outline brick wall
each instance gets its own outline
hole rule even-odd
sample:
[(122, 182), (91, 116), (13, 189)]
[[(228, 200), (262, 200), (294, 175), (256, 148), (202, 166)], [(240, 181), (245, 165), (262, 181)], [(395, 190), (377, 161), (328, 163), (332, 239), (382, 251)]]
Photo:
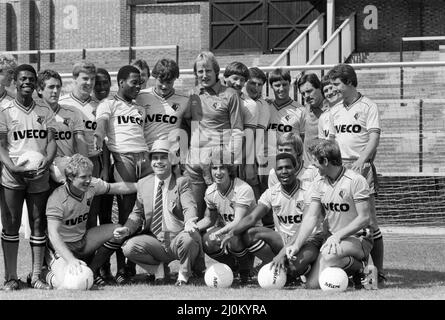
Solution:
[[(346, 0), (335, 0), (336, 22), (337, 27), (350, 14), (355, 11), (357, 15), (357, 51), (361, 52), (398, 51), (400, 47), (400, 38), (404, 36), (422, 36), (445, 35), (445, 25), (442, 20), (445, 15), (445, 8), (443, 0), (394, 0), (390, 1), (382, 0), (358, 0), (354, 1)], [(373, 5), (377, 8), (378, 16), (378, 22), (377, 29), (373, 29), (367, 30), (364, 26), (364, 21), (367, 15), (363, 11), (366, 5)], [(406, 50), (437, 49), (437, 44), (430, 43), (423, 46), (418, 43), (406, 45)]]
[(9, 32), (7, 15), (8, 5), (7, 3), (0, 3), (0, 50), (4, 51), (8, 50), (8, 39), (7, 32)]

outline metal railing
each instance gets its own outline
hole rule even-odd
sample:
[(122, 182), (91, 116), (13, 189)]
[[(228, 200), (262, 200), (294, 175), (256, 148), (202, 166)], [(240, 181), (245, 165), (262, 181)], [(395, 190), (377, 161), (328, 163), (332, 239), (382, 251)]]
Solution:
[[(424, 36), (420, 37), (402, 37), (400, 41), (400, 62), (403, 62), (404, 42), (412, 42), (433, 41), (445, 41), (445, 36)], [(404, 99), (404, 72), (403, 67), (401, 67), (400, 72), (400, 99)]]
[(164, 45), (162, 46), (140, 46), (118, 47), (96, 48), (87, 48), (65, 49), (51, 49), (33, 50), (11, 51), (5, 51), (1, 53), (16, 55), (37, 55), (37, 71), (41, 70), (41, 58), (43, 54), (70, 53), (79, 53), (84, 61), (87, 57), (87, 53), (97, 52), (116, 51), (128, 51), (128, 60), (130, 64), (133, 58), (133, 53), (138, 50), (154, 50), (171, 49), (175, 50), (176, 61), (179, 65), (179, 45)]
[[(355, 27), (356, 13), (352, 13), (340, 26), (313, 56), (307, 63), (308, 65), (319, 64), (334, 64), (343, 63), (352, 54), (355, 49)], [(322, 74), (318, 76), (324, 75)]]
[(322, 13), (287, 47), (271, 65), (272, 66), (277, 66), (297, 64), (303, 64), (307, 62), (310, 58), (310, 54), (316, 50), (323, 44), (325, 32), (325, 15), (326, 14)]

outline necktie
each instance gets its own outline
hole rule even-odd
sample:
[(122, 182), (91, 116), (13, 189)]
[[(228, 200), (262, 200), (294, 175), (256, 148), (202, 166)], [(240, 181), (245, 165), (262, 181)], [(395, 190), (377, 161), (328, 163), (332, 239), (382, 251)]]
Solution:
[(158, 186), (155, 201), (154, 213), (152, 221), (151, 226), (152, 231), (155, 236), (159, 236), (158, 235), (162, 229), (162, 222), (163, 208), (162, 193), (162, 189), (164, 182), (163, 180), (160, 180)]

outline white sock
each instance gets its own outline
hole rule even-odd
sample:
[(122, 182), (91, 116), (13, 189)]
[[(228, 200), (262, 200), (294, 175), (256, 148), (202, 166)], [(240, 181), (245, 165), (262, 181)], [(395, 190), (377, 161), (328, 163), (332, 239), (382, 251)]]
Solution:
[(176, 280), (181, 281), (183, 281), (187, 283), (189, 278), (189, 277), (180, 271), (178, 273), (178, 279)]
[(165, 277), (164, 268), (164, 264), (162, 261), (158, 266), (156, 271), (155, 274), (155, 279), (164, 279)]

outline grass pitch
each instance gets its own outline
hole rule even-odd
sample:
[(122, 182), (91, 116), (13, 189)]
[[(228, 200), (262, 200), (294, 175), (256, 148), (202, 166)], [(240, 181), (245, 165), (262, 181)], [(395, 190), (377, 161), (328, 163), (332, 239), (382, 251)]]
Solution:
[[(226, 289), (207, 288), (203, 282), (178, 288), (173, 285), (155, 286), (144, 284), (139, 284), (127, 286), (106, 286), (97, 290), (83, 291), (54, 290), (46, 291), (31, 289), (26, 289), (15, 292), (8, 292), (0, 291), (0, 300), (241, 300), (405, 300), (445, 300), (445, 252), (444, 248), (445, 234), (418, 234), (414, 232), (404, 233), (384, 232), (385, 250), (385, 266), (388, 280), (385, 288), (373, 291), (349, 289), (342, 293), (331, 293), (318, 290), (307, 290), (301, 287), (279, 290), (265, 290), (256, 285), (251, 285), (247, 287), (234, 287)], [(19, 253), (19, 275), (23, 281), (31, 267), (31, 262), (29, 242), (21, 237)], [(3, 279), (4, 272), (3, 255), (0, 259), (0, 275)], [(173, 262), (171, 265), (173, 273), (177, 267)], [(207, 265), (211, 265), (214, 261), (208, 258)]]

